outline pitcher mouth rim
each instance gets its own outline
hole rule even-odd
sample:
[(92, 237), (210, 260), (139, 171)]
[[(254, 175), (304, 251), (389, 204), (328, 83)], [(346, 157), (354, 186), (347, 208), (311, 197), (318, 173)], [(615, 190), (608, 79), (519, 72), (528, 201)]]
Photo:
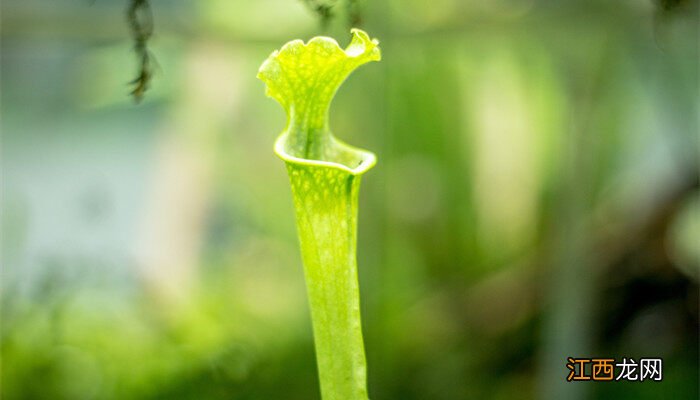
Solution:
[(359, 176), (365, 173), (376, 165), (377, 159), (376, 155), (370, 151), (354, 147), (355, 146), (346, 145), (358, 154), (361, 160), (360, 164), (353, 168), (341, 163), (337, 162), (320, 160), (303, 158), (292, 155), (285, 151), (284, 146), (286, 135), (283, 134), (276, 140), (274, 148), (275, 153), (284, 161), (293, 164), (332, 168), (341, 170), (355, 176)]

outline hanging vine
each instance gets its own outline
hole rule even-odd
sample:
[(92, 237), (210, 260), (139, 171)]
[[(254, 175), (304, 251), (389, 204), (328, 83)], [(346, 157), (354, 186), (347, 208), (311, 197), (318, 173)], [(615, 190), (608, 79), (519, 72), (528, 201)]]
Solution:
[(153, 16), (150, 5), (148, 0), (129, 0), (129, 4), (127, 10), (127, 19), (132, 37), (134, 42), (134, 50), (137, 56), (138, 68), (137, 76), (129, 84), (133, 87), (130, 93), (136, 102), (140, 102), (150, 85), (153, 75), (155, 62), (148, 48), (148, 42), (153, 33)]
[(360, 27), (362, 23), (361, 9), (359, 0), (301, 0), (309, 10), (315, 13), (319, 19), (322, 29), (326, 29), (336, 16), (339, 3), (345, 3), (346, 24), (348, 28)]

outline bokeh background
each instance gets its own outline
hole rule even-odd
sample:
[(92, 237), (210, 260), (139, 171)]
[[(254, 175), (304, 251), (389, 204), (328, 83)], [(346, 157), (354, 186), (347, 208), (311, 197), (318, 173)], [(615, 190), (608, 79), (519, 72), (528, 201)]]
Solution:
[[(282, 107), (264, 96), (264, 85), (254, 78), (258, 67), (270, 52), (289, 40), (328, 33), (346, 45), (353, 22), (381, 41), (383, 60), (360, 68), (340, 90), (331, 109), (331, 126), (341, 139), (378, 153), (379, 163), (364, 179), (361, 194), (358, 255), (370, 392), (372, 400), (535, 399), (698, 399), (698, 282), (700, 267), (700, 193), (698, 189), (698, 2), (693, 0), (469, 0), (313, 1), (151, 0), (156, 29), (148, 45), (157, 65), (151, 88), (138, 106), (128, 94), (139, 67), (125, 16), (126, 0), (2, 0), (2, 233), (1, 390), (3, 399), (256, 399), (319, 400), (312, 338), (289, 187), (283, 163), (272, 154), (272, 143), (285, 124)], [(664, 382), (566, 382), (566, 357), (663, 357)], [(312, 8), (330, 4), (331, 17), (323, 18)]]

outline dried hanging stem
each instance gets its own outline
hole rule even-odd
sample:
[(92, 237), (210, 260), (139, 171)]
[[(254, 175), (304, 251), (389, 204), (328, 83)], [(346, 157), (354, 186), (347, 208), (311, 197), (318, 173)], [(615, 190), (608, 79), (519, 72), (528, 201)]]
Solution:
[(321, 25), (323, 29), (327, 28), (332, 18), (334, 17), (333, 10), (332, 10), (337, 0), (301, 0), (309, 9), (317, 14), (320, 20)]
[(347, 7), (347, 21), (350, 28), (361, 27), (363, 23), (360, 4), (359, 5), (359, 0), (347, 0), (346, 9)]
[[(320, 20), (321, 26), (324, 30), (328, 27), (331, 21), (335, 16), (334, 7), (341, 1), (337, 0), (301, 0), (312, 12), (316, 13)], [(340, 0), (345, 2), (346, 15), (348, 28), (360, 27), (362, 24), (361, 8), (358, 0)]]
[(137, 59), (139, 63), (139, 71), (137, 77), (128, 84), (135, 86), (130, 94), (133, 96), (136, 102), (140, 102), (145, 92), (149, 87), (153, 74), (154, 62), (147, 46), (149, 40), (153, 33), (153, 16), (148, 0), (130, 0), (127, 10), (127, 19), (134, 42), (134, 49), (137, 55)]

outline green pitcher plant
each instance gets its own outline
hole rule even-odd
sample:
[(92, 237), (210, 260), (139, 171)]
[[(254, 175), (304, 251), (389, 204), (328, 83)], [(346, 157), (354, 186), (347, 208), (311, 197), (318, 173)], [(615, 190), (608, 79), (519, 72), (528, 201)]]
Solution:
[(349, 145), (334, 136), (329, 126), (329, 106), (336, 92), (342, 83), (357, 67), (371, 61), (379, 61), (381, 57), (378, 41), (370, 38), (363, 30), (353, 29), (351, 43), (344, 51), (333, 38), (315, 37), (306, 43), (300, 40), (293, 40), (271, 54), (260, 67), (257, 77), (266, 84), (266, 94), (281, 104), (287, 115), (286, 126), (274, 145), (275, 153), (285, 162), (290, 180), (312, 321), (317, 362), (322, 398), (326, 400), (367, 400), (366, 363), (362, 334), (356, 256), (358, 199), (361, 176), (376, 164), (376, 156), (372, 153)]

